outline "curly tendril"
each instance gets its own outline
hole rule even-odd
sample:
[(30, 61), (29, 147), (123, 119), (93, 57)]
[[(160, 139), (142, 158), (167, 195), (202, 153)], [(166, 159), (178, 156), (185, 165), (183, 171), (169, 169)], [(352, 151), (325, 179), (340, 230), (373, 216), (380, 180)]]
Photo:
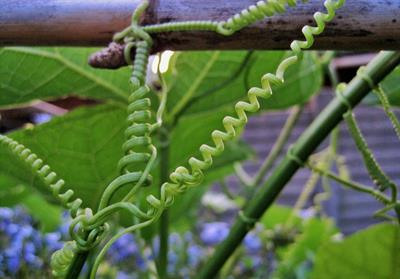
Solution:
[[(286, 5), (293, 7), (297, 5), (297, 0), (267, 0), (258, 2), (254, 5), (252, 5), (231, 17), (225, 21), (219, 21), (203, 20), (179, 22), (171, 22), (144, 26), (141, 28), (149, 34), (154, 33), (180, 31), (212, 31), (227, 36), (232, 34), (258, 21), (276, 14), (286, 12)], [(125, 29), (122, 34), (129, 32), (129, 29)], [(303, 4), (310, 0), (302, 0)]]
[(74, 190), (69, 189), (64, 192), (61, 192), (65, 185), (65, 181), (61, 179), (58, 179), (57, 174), (51, 170), (50, 166), (44, 163), (42, 159), (41, 159), (29, 149), (23, 145), (12, 139), (4, 135), (0, 135), (0, 144), (7, 147), (11, 152), (15, 155), (34, 171), (36, 175), (40, 177), (42, 181), (51, 191), (56, 199), (66, 208), (70, 210), (71, 215), (73, 218), (77, 216), (81, 210), (82, 200), (78, 198), (73, 200)]
[[(121, 175), (108, 185), (100, 201), (99, 211), (109, 205), (112, 196), (119, 188), (132, 183), (134, 186), (127, 195), (124, 200), (130, 200), (141, 185), (151, 185), (151, 177), (149, 173), (156, 158), (157, 154), (157, 149), (152, 143), (150, 135), (152, 128), (150, 123), (152, 114), (150, 108), (151, 104), (150, 99), (146, 97), (150, 90), (148, 86), (144, 85), (145, 77), (150, 45), (146, 42), (143, 41), (136, 43), (136, 53), (131, 80), (133, 91), (129, 98), (128, 113), (127, 121), (129, 125), (125, 131), (125, 135), (127, 139), (123, 145), (123, 149), (125, 154), (118, 163), (118, 168)], [(144, 172), (141, 168), (144, 164), (146, 166)]]
[[(202, 182), (204, 176), (204, 172), (212, 166), (213, 162), (213, 157), (218, 156), (224, 151), (226, 142), (234, 139), (246, 124), (248, 120), (247, 115), (248, 112), (257, 112), (260, 108), (260, 104), (258, 98), (268, 98), (273, 94), (272, 85), (283, 85), (285, 71), (291, 65), (297, 62), (300, 57), (302, 49), (306, 49), (311, 47), (314, 41), (314, 35), (318, 35), (324, 30), (326, 23), (330, 21), (334, 18), (336, 10), (340, 8), (345, 2), (345, 0), (331, 1), (333, 0), (325, 0), (325, 6), (327, 9), (327, 14), (317, 12), (314, 16), (318, 27), (313, 27), (307, 26), (303, 28), (303, 33), (306, 39), (305, 41), (295, 41), (290, 45), (295, 54), (283, 60), (279, 66), (275, 74), (269, 73), (265, 74), (261, 79), (261, 87), (253, 87), (247, 92), (248, 102), (243, 101), (239, 101), (235, 106), (236, 117), (228, 116), (224, 117), (222, 121), (225, 131), (216, 130), (211, 133), (211, 137), (214, 143), (214, 146), (203, 144), (199, 149), (203, 159), (191, 157), (188, 162), (190, 169), (182, 166), (178, 167), (170, 176), (170, 181), (164, 183), (161, 187), (159, 199), (152, 195), (147, 196), (146, 200), (150, 206), (146, 213), (140, 211), (141, 216), (135, 215), (141, 221), (133, 226), (129, 227), (110, 239), (100, 252), (94, 263), (90, 278), (94, 279), (98, 268), (102, 259), (111, 245), (123, 234), (129, 233), (150, 225), (159, 219), (165, 209), (172, 205), (177, 195), (183, 193), (189, 188), (197, 186)], [(261, 18), (261, 13), (265, 16), (285, 11), (284, 3), (291, 5), (295, 5), (297, 1), (264, 1), (258, 2), (256, 6), (252, 6), (227, 21), (226, 25), (219, 24), (217, 28), (221, 26), (226, 29), (234, 32), (252, 23)], [(187, 23), (171, 23), (167, 25), (149, 26), (140, 27), (141, 31), (150, 33), (161, 32), (189, 30), (194, 30), (196, 26), (192, 21)], [(130, 26), (118, 34), (113, 39), (128, 41), (124, 36), (132, 36), (132, 34), (139, 34), (138, 30), (132, 31)], [(205, 24), (205, 29), (217, 32), (214, 25), (209, 25)], [(109, 200), (103, 202), (101, 207), (106, 206)]]
[(358, 150), (362, 156), (364, 163), (369, 174), (375, 185), (378, 186), (380, 191), (383, 191), (389, 188), (391, 189), (393, 193), (397, 196), (397, 188), (395, 184), (386, 174), (382, 169), (376, 160), (363, 135), (359, 127), (352, 111), (351, 106), (347, 105), (347, 102), (342, 94), (342, 93), (346, 86), (346, 84), (342, 83), (337, 88), (336, 95), (342, 100), (343, 100), (348, 107), (348, 111), (343, 115), (343, 117), (346, 123), (351, 136), (355, 143)]

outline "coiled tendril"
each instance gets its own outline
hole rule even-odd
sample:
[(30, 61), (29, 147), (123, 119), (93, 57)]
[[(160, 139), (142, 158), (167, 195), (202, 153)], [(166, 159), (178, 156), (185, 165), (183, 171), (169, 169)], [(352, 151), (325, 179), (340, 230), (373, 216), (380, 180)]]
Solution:
[[(150, 90), (144, 83), (149, 52), (150, 44), (144, 41), (135, 43), (136, 53), (131, 80), (133, 92), (128, 99), (129, 103), (128, 108), (128, 116), (127, 121), (129, 125), (125, 131), (125, 135), (127, 139), (123, 145), (123, 149), (125, 154), (118, 163), (118, 168), (121, 175), (108, 185), (103, 195), (99, 206), (99, 210), (103, 209), (109, 204), (113, 193), (121, 187), (128, 184), (133, 184), (134, 186), (127, 195), (124, 200), (129, 200), (135, 193), (142, 184), (147, 185), (151, 184), (151, 177), (149, 173), (158, 152), (151, 141), (150, 134), (152, 130), (152, 126), (149, 122), (151, 122), (150, 99), (146, 97)], [(142, 171), (143, 165), (147, 167)]]
[[(278, 67), (275, 74), (267, 73), (261, 79), (261, 87), (253, 87), (248, 92), (248, 102), (240, 101), (235, 105), (236, 117), (226, 116), (223, 120), (224, 131), (216, 130), (212, 132), (211, 136), (214, 146), (204, 144), (200, 148), (202, 159), (191, 157), (188, 162), (190, 169), (180, 166), (170, 175), (170, 181), (164, 183), (161, 187), (160, 198), (150, 195), (146, 199), (150, 207), (146, 212), (129, 202), (140, 186), (151, 184), (151, 178), (149, 174), (157, 154), (156, 149), (151, 142), (150, 134), (161, 123), (149, 124), (151, 118), (150, 101), (146, 96), (149, 92), (149, 88), (145, 84), (146, 71), (148, 60), (149, 50), (152, 44), (152, 39), (148, 33), (174, 31), (199, 30), (214, 31), (225, 35), (229, 35), (265, 17), (286, 11), (285, 5), (293, 6), (297, 4), (297, 0), (277, 0), (261, 1), (251, 6), (223, 22), (196, 21), (155, 25), (140, 27), (138, 21), (141, 14), (148, 6), (148, 1), (146, 0), (134, 11), (132, 18), (132, 25), (116, 35), (114, 39), (118, 41), (125, 40), (125, 58), (130, 61), (130, 51), (134, 46), (136, 50), (131, 81), (133, 94), (129, 97), (128, 116), (129, 127), (125, 131), (126, 141), (123, 146), (124, 154), (118, 164), (120, 175), (106, 187), (101, 199), (97, 213), (93, 215), (91, 208), (81, 209), (82, 200), (78, 199), (72, 200), (73, 191), (60, 192), (65, 183), (40, 159), (28, 149), (9, 138), (5, 136), (0, 136), (0, 143), (8, 146), (10, 150), (32, 167), (63, 205), (70, 209), (73, 220), (70, 227), (70, 235), (74, 240), (65, 244), (63, 248), (53, 254), (51, 264), (54, 276), (63, 276), (68, 272), (72, 262), (79, 252), (90, 250), (103, 239), (108, 227), (106, 222), (111, 215), (120, 210), (126, 210), (138, 218), (140, 222), (124, 230), (110, 239), (103, 248), (96, 259), (90, 277), (94, 278), (101, 260), (112, 243), (122, 235), (148, 226), (158, 220), (164, 210), (172, 205), (176, 195), (185, 192), (188, 188), (197, 186), (203, 181), (204, 171), (210, 168), (213, 162), (213, 157), (220, 155), (225, 149), (225, 142), (234, 139), (247, 122), (247, 113), (259, 111), (260, 106), (258, 98), (268, 98), (273, 94), (271, 86), (284, 84), (284, 73), (289, 66), (297, 62), (300, 57), (302, 49), (310, 48), (314, 41), (314, 35), (319, 35), (325, 29), (325, 24), (333, 19), (336, 11), (344, 4), (346, 0), (327, 0), (323, 3), (327, 9), (327, 14), (317, 12), (314, 17), (318, 27), (305, 26), (302, 30), (306, 41), (293, 41), (291, 45), (294, 55), (283, 60)], [(110, 204), (112, 196), (117, 190), (126, 185), (134, 185), (123, 200), (114, 204)], [(143, 169), (135, 166), (139, 164), (144, 165)]]
[[(369, 174), (375, 185), (379, 187), (379, 190), (383, 191), (389, 188), (397, 195), (397, 188), (395, 184), (385, 173), (380, 166), (376, 160), (365, 139), (359, 127), (352, 111), (351, 106), (348, 106), (348, 110), (343, 116), (346, 123), (349, 131), (355, 143), (358, 150), (362, 156), (364, 163)], [(338, 86), (337, 90), (337, 94), (340, 99), (344, 99), (342, 93), (346, 86), (347, 85), (343, 83)]]
[[(78, 198), (73, 199), (74, 191), (70, 189), (63, 191), (65, 185), (65, 181), (58, 178), (57, 174), (35, 154), (32, 151), (16, 141), (4, 135), (0, 135), (0, 144), (7, 147), (10, 152), (14, 154), (29, 167), (42, 181), (49, 189), (53, 195), (65, 208), (69, 209), (72, 218), (80, 218), (87, 213), (81, 208), (82, 200)], [(102, 228), (97, 230), (92, 235), (90, 239), (84, 243), (80, 241), (76, 243), (67, 243), (63, 248), (52, 255), (51, 264), (53, 271), (54, 276), (64, 276), (78, 247), (77, 243), (79, 244), (88, 246), (96, 241), (98, 235), (102, 234), (103, 230)], [(72, 235), (75, 239), (80, 240), (81, 238), (77, 236), (77, 232), (73, 232)]]
[(41, 159), (29, 149), (23, 145), (12, 139), (4, 135), (0, 135), (0, 144), (6, 146), (14, 154), (35, 172), (41, 179), (44, 184), (49, 187), (54, 196), (63, 206), (70, 210), (71, 215), (73, 218), (77, 216), (81, 210), (82, 199), (77, 198), (73, 200), (74, 190), (69, 189), (64, 192), (62, 192), (65, 185), (65, 181), (58, 178), (56, 173), (52, 171), (49, 165), (45, 164), (42, 159)]
[[(286, 12), (286, 5), (293, 7), (297, 5), (297, 0), (266, 0), (262, 1), (258, 1), (255, 5), (252, 5), (224, 21), (201, 20), (197, 20), (181, 22), (172, 22), (148, 25), (142, 27), (142, 30), (150, 34), (155, 33), (182, 31), (211, 31), (228, 36), (258, 21), (276, 14)], [(131, 28), (128, 27), (114, 37), (115, 40), (121, 40), (131, 32)], [(306, 3), (310, 0), (300, 0), (304, 3)]]
[[(223, 120), (224, 131), (216, 130), (212, 132), (211, 137), (214, 143), (214, 146), (203, 144), (199, 149), (203, 159), (191, 157), (188, 162), (190, 169), (182, 166), (178, 167), (170, 176), (170, 181), (164, 183), (161, 187), (159, 199), (152, 195), (147, 196), (146, 200), (150, 206), (150, 208), (145, 215), (148, 218), (139, 217), (142, 221), (124, 230), (110, 239), (108, 243), (103, 248), (96, 259), (92, 269), (91, 278), (95, 278), (96, 273), (102, 258), (105, 254), (108, 248), (122, 235), (140, 229), (153, 223), (159, 218), (165, 209), (171, 206), (174, 202), (175, 196), (184, 192), (189, 188), (197, 186), (202, 182), (204, 175), (204, 171), (210, 168), (213, 162), (213, 157), (221, 154), (224, 150), (225, 142), (234, 139), (247, 122), (247, 112), (255, 112), (259, 110), (260, 106), (258, 98), (269, 98), (272, 94), (272, 85), (281, 85), (284, 81), (284, 74), (287, 68), (298, 60), (302, 49), (306, 49), (311, 47), (314, 41), (314, 35), (318, 35), (324, 30), (326, 23), (333, 19), (336, 11), (345, 3), (345, 0), (331, 1), (333, 0), (325, 0), (325, 6), (327, 9), (327, 14), (317, 12), (314, 16), (318, 27), (305, 26), (302, 31), (306, 39), (305, 41), (294, 41), (291, 45), (294, 55), (284, 59), (278, 67), (275, 75), (270, 73), (265, 74), (261, 80), (261, 87), (253, 87), (248, 92), (248, 102), (240, 101), (235, 105), (235, 110), (238, 117), (226, 116)], [(238, 30), (244, 27), (246, 21), (248, 25), (261, 18), (261, 14), (270, 15), (284, 11), (284, 3), (295, 5), (296, 1), (277, 1), (259, 2), (255, 8), (252, 6), (242, 12), (232, 20), (228, 20), (229, 24), (225, 25), (219, 24), (227, 30)], [(171, 23), (167, 25), (149, 26), (142, 27), (140, 31), (147, 32), (164, 32), (174, 30), (188, 30), (188, 26), (194, 22), (189, 22), (187, 26), (182, 23)], [(119, 40), (128, 35), (133, 33), (132, 30), (125, 30), (115, 36)], [(268, 14), (265, 7), (269, 7)]]

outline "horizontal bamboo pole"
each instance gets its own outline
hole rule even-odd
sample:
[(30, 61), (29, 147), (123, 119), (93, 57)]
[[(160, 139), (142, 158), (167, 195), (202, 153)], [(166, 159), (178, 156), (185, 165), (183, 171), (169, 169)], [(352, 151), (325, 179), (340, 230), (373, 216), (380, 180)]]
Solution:
[[(129, 24), (131, 13), (141, 0), (0, 0), (0, 45), (14, 45), (105, 46), (111, 39), (113, 34)], [(175, 32), (154, 35), (156, 44), (154, 51), (169, 49), (174, 50), (233, 49), (287, 49), (292, 40), (302, 38), (300, 31), (304, 24), (313, 24), (312, 13), (322, 9), (322, 0), (312, 0), (306, 4), (301, 4), (296, 8), (291, 9), (287, 15), (275, 16), (248, 27), (232, 36), (226, 37), (210, 32)], [(337, 17), (315, 43), (315, 49), (369, 50), (386, 49), (400, 49), (400, 0), (349, 0), (339, 12)], [(231, 0), (227, 1), (203, 0), (151, 0), (151, 5), (144, 16), (143, 23), (148, 24), (193, 20), (223, 20), (246, 7), (258, 1), (252, 0)]]

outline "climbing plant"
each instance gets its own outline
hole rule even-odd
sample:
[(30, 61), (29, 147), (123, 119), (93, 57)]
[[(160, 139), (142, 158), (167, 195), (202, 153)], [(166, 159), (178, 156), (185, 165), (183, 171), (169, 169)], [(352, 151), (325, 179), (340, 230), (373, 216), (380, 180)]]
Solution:
[[(248, 115), (271, 109), (283, 109), (294, 105), (301, 106), (321, 88), (323, 72), (331, 57), (317, 53), (302, 51), (312, 47), (315, 39), (334, 18), (337, 11), (345, 4), (345, 0), (325, 0), (326, 12), (315, 12), (315, 26), (305, 26), (302, 30), (305, 41), (294, 40), (290, 45), (291, 51), (272, 52), (191, 52), (174, 54), (165, 73), (158, 72), (158, 82), (161, 89), (148, 81), (149, 57), (155, 33), (198, 30), (229, 36), (255, 22), (279, 13), (284, 14), (288, 6), (294, 8), (299, 5), (297, 0), (278, 0), (260, 1), (223, 22), (201, 21), (177, 22), (142, 26), (139, 22), (149, 3), (144, 0), (133, 13), (131, 25), (114, 36), (114, 42), (124, 46), (124, 57), (131, 70), (105, 71), (90, 69), (84, 65), (91, 49), (78, 50), (67, 48), (4, 48), (0, 50), (2, 61), (0, 83), (5, 93), (0, 96), (0, 105), (13, 105), (34, 100), (63, 96), (70, 93), (103, 101), (105, 104), (79, 109), (38, 127), (31, 127), (6, 135), (0, 135), (1, 176), (31, 185), (49, 200), (60, 204), (69, 210), (72, 220), (69, 230), (70, 240), (52, 256), (51, 263), (55, 277), (77, 278), (89, 256), (95, 254), (94, 260), (90, 267), (90, 278), (95, 278), (101, 262), (111, 245), (126, 233), (152, 234), (151, 230), (159, 221), (160, 248), (157, 266), (159, 277), (166, 278), (168, 225), (177, 220), (204, 191), (204, 186), (234, 171), (250, 190), (246, 194), (248, 198), (228, 236), (198, 274), (198, 278), (209, 278), (217, 274), (243, 239), (270, 206), (294, 173), (301, 167), (309, 167), (313, 174), (295, 208), (302, 208), (308, 190), (314, 188), (319, 177), (336, 181), (344, 186), (370, 195), (382, 203), (384, 207), (375, 215), (399, 221), (400, 205), (397, 194), (397, 186), (380, 167), (362, 134), (351, 109), (371, 90), (375, 92), (396, 132), (399, 136), (400, 126), (384, 88), (377, 85), (399, 64), (400, 55), (393, 52), (383, 52), (365, 68), (361, 68), (349, 86), (340, 83), (337, 87), (337, 96), (290, 149), (264, 185), (262, 181), (281, 151), (301, 111), (298, 107), (277, 142), (274, 150), (262, 166), (258, 175), (251, 180), (238, 163), (251, 156), (251, 152), (239, 139), (248, 121)], [(343, 117), (377, 189), (351, 181), (345, 174), (345, 167), (337, 151), (337, 132), (332, 131)], [(309, 158), (316, 148), (332, 132), (331, 143), (328, 149)], [(110, 225), (117, 217), (125, 229), (114, 235), (109, 235)], [(317, 205), (330, 196), (328, 192), (315, 198)], [(46, 66), (46, 72), (31, 70), (42, 65)], [(294, 216), (290, 216), (285, 227), (290, 228)], [(339, 174), (331, 172), (332, 164), (336, 164)], [(286, 266), (276, 272), (284, 274)]]

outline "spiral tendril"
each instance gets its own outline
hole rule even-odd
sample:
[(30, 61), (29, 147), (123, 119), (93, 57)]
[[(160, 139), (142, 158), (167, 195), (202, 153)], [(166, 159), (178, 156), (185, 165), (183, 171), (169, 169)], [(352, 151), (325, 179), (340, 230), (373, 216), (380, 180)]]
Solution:
[[(182, 166), (178, 167), (170, 176), (170, 182), (163, 183), (159, 200), (152, 195), (148, 196), (147, 200), (151, 207), (149, 214), (155, 218), (159, 217), (164, 209), (170, 206), (174, 201), (174, 196), (187, 190), (187, 188), (196, 186), (200, 184), (204, 175), (203, 173), (206, 169), (210, 168), (213, 162), (213, 157), (221, 154), (224, 149), (224, 142), (234, 139), (238, 131), (242, 129), (247, 122), (247, 112), (255, 112), (259, 110), (260, 106), (258, 99), (259, 97), (268, 98), (272, 95), (272, 85), (280, 85), (284, 83), (284, 74), (287, 68), (298, 60), (300, 53), (302, 49), (311, 47), (314, 40), (314, 35), (319, 34), (324, 30), (326, 23), (333, 19), (336, 11), (344, 4), (345, 0), (334, 1), (326, 0), (325, 3), (328, 13), (324, 14), (319, 12), (314, 16), (318, 27), (308, 27), (302, 29), (307, 41), (294, 41), (291, 46), (295, 54), (283, 60), (279, 66), (275, 75), (270, 73), (265, 74), (261, 80), (261, 87), (253, 87), (248, 92), (248, 96), (249, 102), (239, 101), (235, 106), (237, 118), (227, 116), (222, 120), (225, 131), (216, 130), (210, 133), (215, 146), (211, 146), (203, 144), (199, 149), (203, 159), (193, 157), (189, 159), (190, 170)], [(276, 4), (276, 1), (271, 2)]]
[[(348, 106), (348, 110), (343, 116), (346, 123), (351, 136), (353, 139), (359, 152), (362, 155), (363, 161), (370, 176), (375, 185), (378, 186), (380, 191), (383, 191), (389, 188), (391, 189), (393, 193), (397, 196), (397, 188), (395, 184), (385, 173), (380, 166), (376, 160), (363, 135), (358, 125), (350, 106)], [(339, 98), (344, 99), (344, 96), (342, 96), (342, 92), (347, 85), (343, 83), (338, 86), (336, 94), (337, 94)]]
[[(258, 21), (276, 14), (286, 12), (286, 5), (293, 7), (297, 5), (297, 0), (267, 0), (263, 1), (258, 1), (256, 4), (252, 5), (224, 21), (200, 20), (180, 22), (172, 22), (148, 25), (141, 28), (149, 34), (154, 33), (180, 31), (212, 31), (223, 35), (228, 36)], [(310, 0), (302, 0), (303, 4)], [(129, 32), (129, 30), (127, 29), (122, 32)]]
[[(118, 161), (118, 168), (121, 175), (109, 184), (103, 194), (99, 206), (99, 211), (109, 205), (112, 195), (120, 188), (129, 184), (134, 186), (126, 196), (124, 200), (129, 200), (136, 192), (141, 185), (145, 186), (150, 185), (152, 180), (149, 173), (157, 155), (157, 151), (155, 147), (152, 143), (150, 135), (152, 126), (150, 123), (152, 115), (150, 108), (151, 104), (150, 99), (146, 97), (150, 90), (148, 86), (144, 85), (150, 46), (148, 42), (142, 41), (136, 43), (136, 52), (131, 81), (133, 92), (128, 99), (129, 103), (128, 108), (128, 127), (125, 131), (126, 140), (122, 147), (125, 155)], [(146, 166), (143, 172), (142, 165)]]
[[(277, 69), (276, 74), (267, 73), (261, 79), (261, 87), (253, 87), (247, 93), (249, 102), (239, 101), (235, 106), (236, 117), (228, 116), (224, 117), (222, 121), (225, 131), (216, 130), (211, 133), (211, 136), (214, 146), (204, 144), (199, 147), (202, 159), (191, 157), (188, 162), (190, 169), (182, 166), (175, 169), (170, 176), (170, 181), (162, 184), (159, 199), (152, 195), (147, 196), (146, 199), (150, 207), (145, 214), (145, 218), (137, 216), (141, 221), (131, 227), (127, 228), (115, 237), (111, 238), (103, 248), (96, 259), (91, 274), (91, 279), (95, 278), (100, 262), (109, 247), (122, 235), (139, 229), (149, 225), (157, 221), (165, 209), (172, 205), (177, 195), (183, 193), (189, 188), (197, 186), (202, 182), (204, 175), (204, 171), (210, 168), (213, 163), (213, 157), (218, 156), (224, 151), (226, 142), (235, 138), (248, 121), (247, 112), (257, 112), (260, 108), (260, 104), (258, 98), (268, 98), (273, 94), (272, 85), (280, 85), (284, 83), (284, 74), (287, 68), (298, 60), (302, 49), (311, 47), (314, 41), (314, 35), (318, 35), (324, 30), (326, 23), (332, 20), (335, 14), (336, 10), (344, 4), (345, 0), (331, 1), (333, 0), (325, 0), (328, 14), (318, 13), (314, 16), (317, 23), (317, 27), (306, 27), (302, 29), (306, 39), (305, 41), (295, 41), (290, 45), (295, 54), (287, 58), (281, 62)], [(296, 4), (296, 1), (292, 1), (277, 1), (261, 2), (269, 7), (271, 12), (276, 13), (285, 11), (283, 3)], [(242, 28), (245, 21), (249, 24), (253, 22), (247, 15), (245, 11), (241, 15), (243, 21), (239, 20), (240, 16), (230, 22), (229, 28)], [(159, 32), (171, 30), (176, 27), (182, 28), (183, 23), (175, 23), (175, 27), (171, 22), (167, 29), (161, 26), (156, 30), (156, 26), (150, 27), (142, 27), (142, 30), (148, 32), (153, 28), (152, 32)], [(259, 11), (251, 7), (248, 10), (258, 17), (263, 7), (259, 1)], [(120, 40), (129, 33), (124, 30), (114, 37)]]
[(51, 191), (53, 195), (65, 208), (69, 209), (72, 217), (76, 217), (81, 209), (82, 201), (80, 198), (73, 199), (74, 191), (70, 189), (66, 190), (62, 192), (65, 185), (65, 181), (58, 178), (56, 173), (51, 170), (50, 166), (46, 164), (34, 153), (23, 145), (12, 139), (4, 135), (0, 135), (0, 144), (5, 146), (22, 161), (28, 166), (40, 177), (42, 181)]

